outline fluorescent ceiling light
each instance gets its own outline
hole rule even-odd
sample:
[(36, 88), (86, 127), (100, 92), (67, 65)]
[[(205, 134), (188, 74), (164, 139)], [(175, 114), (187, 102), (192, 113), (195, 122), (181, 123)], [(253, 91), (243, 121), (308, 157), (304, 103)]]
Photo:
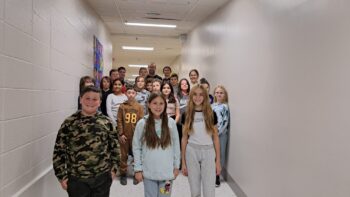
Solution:
[(157, 24), (141, 23), (137, 23), (125, 22), (126, 25), (133, 26), (137, 26), (152, 27), (157, 27), (170, 28), (174, 28), (178, 27), (176, 25), (162, 24)]
[[(143, 65), (131, 64), (127, 65), (130, 67), (138, 67), (138, 68), (142, 67), (146, 67), (147, 69), (148, 65)], [(138, 76), (138, 75), (137, 74), (137, 76)]]
[(145, 47), (131, 46), (122, 46), (122, 49), (127, 50), (140, 50), (153, 51), (154, 49), (154, 47)]
[(136, 74), (133, 74), (132, 77), (138, 77), (140, 75)]

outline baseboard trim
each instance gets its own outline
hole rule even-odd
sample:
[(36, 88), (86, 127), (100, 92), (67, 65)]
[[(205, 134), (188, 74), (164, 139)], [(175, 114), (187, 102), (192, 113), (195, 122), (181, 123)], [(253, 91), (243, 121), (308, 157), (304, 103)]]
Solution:
[(223, 173), (222, 173), (224, 178), (227, 182), (231, 189), (233, 190), (237, 197), (247, 197), (247, 196), (235, 181), (230, 175), (224, 167), (223, 169)]
[(11, 196), (13, 197), (17, 197), (21, 195), (29, 188), (33, 185), (39, 180), (47, 174), (53, 169), (52, 166), (50, 166), (37, 176), (33, 179), (27, 184), (13, 195)]

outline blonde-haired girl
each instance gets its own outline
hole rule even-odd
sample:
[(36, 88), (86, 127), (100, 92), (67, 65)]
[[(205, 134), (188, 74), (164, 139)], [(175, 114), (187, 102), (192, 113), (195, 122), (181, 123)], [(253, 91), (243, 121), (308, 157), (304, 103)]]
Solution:
[(219, 175), (221, 171), (219, 138), (216, 126), (217, 122), (217, 118), (210, 105), (208, 93), (206, 89), (200, 85), (195, 85), (190, 92), (190, 96), (185, 115), (183, 119), (182, 154), (182, 171), (184, 175), (188, 177), (192, 197), (201, 196), (201, 186), (203, 183), (203, 197), (215, 197), (215, 187), (213, 183), (215, 182), (215, 174)]
[[(224, 86), (220, 85), (214, 89), (214, 103), (212, 104), (212, 108), (213, 110), (216, 114), (218, 118), (218, 124), (217, 122), (218, 131), (220, 146), (220, 156), (221, 160), (220, 162), (222, 167), (224, 165), (226, 157), (226, 149), (228, 140), (228, 136), (230, 120), (230, 113), (228, 103), (228, 95), (226, 90)], [(220, 175), (217, 175), (215, 183), (217, 187), (220, 186)]]

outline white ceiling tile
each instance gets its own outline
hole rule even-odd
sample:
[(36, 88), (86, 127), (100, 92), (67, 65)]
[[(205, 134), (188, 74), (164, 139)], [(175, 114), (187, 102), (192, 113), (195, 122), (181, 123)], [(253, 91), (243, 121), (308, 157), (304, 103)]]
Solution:
[[(153, 61), (157, 63), (159, 69), (166, 65), (170, 65), (181, 53), (181, 42), (179, 38), (180, 34), (185, 34), (189, 32), (206, 18), (230, 0), (87, 0), (91, 6), (101, 18), (111, 33), (113, 42), (113, 56), (116, 60), (114, 66), (125, 66), (128, 64), (147, 64)], [(177, 29), (148, 28), (142, 27), (132, 27), (124, 25), (124, 21), (165, 24), (173, 24), (177, 25)], [(120, 49), (122, 44), (145, 46), (152, 46), (156, 49), (152, 52), (136, 52), (124, 51)], [(137, 74), (138, 69), (127, 68), (127, 74)]]

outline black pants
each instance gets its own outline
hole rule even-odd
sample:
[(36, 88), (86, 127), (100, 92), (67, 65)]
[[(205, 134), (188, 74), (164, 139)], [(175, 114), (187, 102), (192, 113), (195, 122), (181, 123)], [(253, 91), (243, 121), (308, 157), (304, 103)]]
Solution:
[[(177, 128), (178, 132), (180, 145), (180, 149), (181, 149), (181, 145), (182, 133), (182, 124), (180, 123), (176, 123)], [(175, 120), (176, 116), (170, 116), (171, 118)]]
[(111, 172), (106, 172), (94, 178), (82, 179), (77, 178), (75, 177), (69, 176), (68, 181), (68, 186), (67, 190), (69, 197), (109, 197), (110, 189), (112, 182)]
[(182, 135), (182, 124), (178, 123), (176, 124), (178, 131), (180, 145), (180, 149), (181, 149), (181, 145)]

